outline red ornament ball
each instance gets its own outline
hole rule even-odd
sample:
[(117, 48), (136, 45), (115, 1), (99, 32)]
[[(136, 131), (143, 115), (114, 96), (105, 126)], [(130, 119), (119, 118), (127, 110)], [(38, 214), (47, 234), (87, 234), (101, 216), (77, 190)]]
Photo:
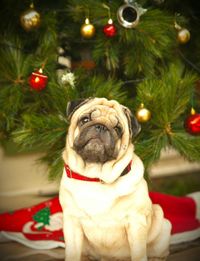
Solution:
[(194, 113), (196, 114), (192, 114), (186, 119), (185, 124), (185, 128), (187, 132), (193, 135), (200, 135), (200, 114), (198, 113)]
[(31, 88), (37, 91), (39, 91), (43, 90), (46, 86), (48, 81), (48, 77), (47, 76), (43, 74), (42, 69), (39, 70), (31, 73), (33, 74), (30, 75), (30, 76), (28, 81)]
[(110, 38), (114, 37), (115, 36), (117, 32), (117, 28), (116, 27), (113, 23), (111, 19), (107, 22), (109, 23), (107, 24), (103, 27), (103, 31), (105, 35), (106, 36)]

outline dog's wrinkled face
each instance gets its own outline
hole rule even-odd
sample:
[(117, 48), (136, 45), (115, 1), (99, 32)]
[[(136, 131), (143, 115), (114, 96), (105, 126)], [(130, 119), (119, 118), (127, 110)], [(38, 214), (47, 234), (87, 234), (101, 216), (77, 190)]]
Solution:
[(91, 162), (98, 162), (102, 163), (116, 158), (118, 154), (117, 143), (121, 137), (123, 133), (123, 128), (118, 118), (114, 109), (110, 108), (109, 110), (107, 106), (100, 105), (102, 106), (97, 106), (91, 111), (80, 116), (80, 118), (78, 121), (79, 134), (76, 137), (74, 141), (74, 148), (79, 155), (86, 161)]
[[(118, 158), (117, 157), (122, 144), (122, 138), (124, 134), (125, 130), (125, 124), (130, 126), (129, 127), (128, 135), (130, 135), (138, 133), (140, 128), (135, 118), (130, 116), (130, 111), (126, 108), (124, 106), (120, 106), (116, 101), (113, 102), (117, 104), (117, 110), (112, 104), (113, 100), (110, 106), (109, 101), (103, 98), (101, 99), (96, 98), (97, 102), (94, 106), (90, 106), (90, 99), (83, 102), (70, 103), (68, 106), (68, 115), (72, 116), (76, 110), (76, 116), (71, 117), (71, 122), (76, 121), (74, 124), (73, 148), (81, 157), (85, 162), (102, 163)], [(119, 117), (119, 108), (123, 113), (123, 117)], [(81, 110), (81, 106), (83, 106), (86, 108)], [(122, 118), (126, 119), (126, 122), (123, 121)]]

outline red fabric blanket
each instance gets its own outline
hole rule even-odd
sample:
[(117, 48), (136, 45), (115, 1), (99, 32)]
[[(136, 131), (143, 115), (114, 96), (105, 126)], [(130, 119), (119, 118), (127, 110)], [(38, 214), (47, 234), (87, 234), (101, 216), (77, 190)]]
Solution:
[[(5, 240), (13, 240), (21, 243), (29, 247), (37, 249), (49, 249), (57, 247), (65, 247), (62, 228), (62, 210), (57, 196), (52, 199), (31, 207), (18, 210), (11, 212), (0, 214), (0, 241)], [(172, 224), (172, 236), (171, 243), (173, 244), (193, 240), (200, 237), (200, 192), (193, 193), (184, 197), (178, 197), (154, 192), (150, 192), (150, 197), (153, 203), (161, 205), (164, 211), (164, 215)]]

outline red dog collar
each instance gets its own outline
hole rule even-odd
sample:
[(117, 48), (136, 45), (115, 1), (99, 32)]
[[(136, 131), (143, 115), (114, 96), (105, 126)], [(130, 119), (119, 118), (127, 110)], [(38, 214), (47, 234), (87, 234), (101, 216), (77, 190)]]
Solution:
[[(93, 178), (87, 177), (75, 172), (72, 170), (70, 168), (67, 164), (64, 165), (66, 173), (69, 178), (71, 178), (84, 181), (98, 182), (102, 182), (103, 181), (98, 178)], [(123, 171), (120, 176), (120, 177), (126, 175), (131, 169), (132, 160)]]

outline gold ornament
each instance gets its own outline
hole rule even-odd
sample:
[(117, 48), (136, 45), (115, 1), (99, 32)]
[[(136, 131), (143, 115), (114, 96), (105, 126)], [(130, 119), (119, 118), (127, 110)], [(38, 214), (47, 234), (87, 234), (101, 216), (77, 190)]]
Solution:
[(179, 43), (182, 44), (183, 44), (187, 43), (190, 39), (190, 34), (189, 30), (185, 28), (180, 28), (182, 29), (178, 30), (177, 38)]
[(21, 24), (24, 29), (24, 30), (29, 31), (30, 31), (39, 27), (41, 22), (40, 15), (34, 8), (34, 6), (35, 5), (31, 4), (29, 9), (21, 14), (20, 19)]
[(89, 39), (93, 37), (95, 33), (95, 29), (94, 25), (91, 24), (88, 17), (87, 19), (86, 17), (85, 22), (81, 27), (81, 35), (85, 38)]
[(139, 122), (146, 122), (150, 120), (151, 116), (151, 112), (147, 109), (145, 108), (143, 103), (142, 103), (136, 113), (136, 117)]

